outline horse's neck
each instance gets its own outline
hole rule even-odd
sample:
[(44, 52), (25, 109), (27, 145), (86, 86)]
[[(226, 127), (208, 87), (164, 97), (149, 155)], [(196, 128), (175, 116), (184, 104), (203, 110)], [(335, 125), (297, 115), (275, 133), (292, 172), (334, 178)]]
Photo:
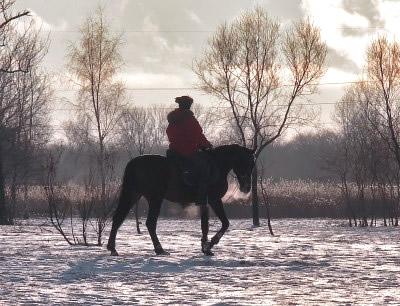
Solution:
[(215, 156), (215, 158), (216, 162), (220, 169), (224, 174), (228, 174), (232, 169), (233, 168), (233, 164), (232, 153), (230, 152), (228, 147), (219, 147), (214, 150)]

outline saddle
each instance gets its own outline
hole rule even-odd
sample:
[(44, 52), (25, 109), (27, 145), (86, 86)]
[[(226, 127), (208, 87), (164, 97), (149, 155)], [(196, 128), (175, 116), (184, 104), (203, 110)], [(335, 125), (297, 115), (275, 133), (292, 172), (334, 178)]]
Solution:
[[(192, 162), (187, 158), (169, 149), (168, 148), (166, 155), (167, 159), (173, 163), (177, 168), (179, 172), (182, 182), (188, 187), (197, 187), (199, 183), (199, 176)], [(210, 153), (208, 155), (208, 163), (210, 167), (210, 179), (209, 184), (211, 184), (217, 180), (219, 173), (218, 168)]]

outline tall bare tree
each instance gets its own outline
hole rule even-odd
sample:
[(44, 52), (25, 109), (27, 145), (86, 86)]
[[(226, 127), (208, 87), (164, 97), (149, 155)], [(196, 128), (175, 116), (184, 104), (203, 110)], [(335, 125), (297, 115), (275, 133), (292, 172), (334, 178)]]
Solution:
[(366, 113), (372, 126), (379, 134), (386, 143), (394, 156), (400, 170), (400, 104), (399, 100), (400, 96), (400, 47), (399, 43), (395, 41), (391, 42), (384, 36), (380, 36), (372, 42), (367, 51), (367, 71), (366, 80), (363, 84), (362, 92), (366, 107)]
[(392, 155), (397, 166), (395, 172), (387, 182), (389, 186), (396, 186), (397, 192), (397, 196), (393, 197), (394, 192), (390, 192), (395, 202), (392, 206), (391, 214), (395, 219), (395, 225), (398, 225), (398, 217), (400, 213), (400, 204), (399, 200), (400, 190), (400, 183), (399, 179), (400, 173), (400, 104), (399, 100), (400, 96), (400, 44), (396, 41), (390, 41), (383, 35), (373, 40), (367, 50), (367, 54), (366, 73), (364, 77), (365, 81), (360, 84), (360, 99), (364, 104), (364, 112), (372, 128), (380, 137), (383, 145), (382, 149), (387, 148)]
[[(282, 135), (289, 126), (301, 123), (306, 117), (301, 106), (294, 104), (300, 97), (314, 93), (316, 89), (316, 84), (324, 72), (324, 64), (327, 48), (320, 36), (320, 31), (308, 20), (293, 23), (285, 32), (280, 29), (280, 24), (269, 16), (263, 9), (258, 7), (252, 11), (246, 12), (230, 24), (226, 23), (220, 26), (209, 42), (208, 47), (200, 58), (194, 63), (194, 70), (200, 82), (200, 86), (204, 91), (213, 95), (230, 108), (230, 115), (236, 126), (236, 131), (242, 145), (255, 149), (256, 159), (262, 150)], [(255, 168), (252, 175), (253, 220), (254, 225), (259, 225), (259, 219), (257, 185), (257, 168)]]
[(125, 99), (124, 100), (125, 92), (124, 85), (116, 79), (116, 75), (122, 64), (122, 59), (120, 54), (121, 36), (112, 34), (101, 9), (98, 9), (94, 16), (88, 17), (80, 29), (80, 41), (70, 45), (68, 66), (73, 78), (79, 87), (79, 101), (76, 106), (76, 110), (81, 117), (85, 117), (85, 121), (89, 123), (97, 144), (97, 159), (101, 188), (101, 197), (104, 202), (106, 196), (107, 168), (107, 146), (111, 140), (117, 124), (120, 118)]

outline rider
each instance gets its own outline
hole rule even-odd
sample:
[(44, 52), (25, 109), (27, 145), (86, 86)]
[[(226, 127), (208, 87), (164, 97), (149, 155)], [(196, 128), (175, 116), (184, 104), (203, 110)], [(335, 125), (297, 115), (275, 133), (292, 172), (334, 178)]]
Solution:
[(193, 100), (190, 96), (175, 97), (175, 102), (178, 103), (179, 107), (168, 114), (167, 118), (169, 124), (166, 131), (170, 143), (169, 148), (174, 153), (184, 159), (188, 160), (193, 167), (198, 178), (198, 192), (196, 204), (201, 205), (207, 205), (207, 194), (208, 184), (210, 177), (210, 167), (207, 155), (203, 150), (211, 149), (212, 147), (211, 143), (207, 140), (199, 123), (194, 116), (193, 112), (190, 110)]

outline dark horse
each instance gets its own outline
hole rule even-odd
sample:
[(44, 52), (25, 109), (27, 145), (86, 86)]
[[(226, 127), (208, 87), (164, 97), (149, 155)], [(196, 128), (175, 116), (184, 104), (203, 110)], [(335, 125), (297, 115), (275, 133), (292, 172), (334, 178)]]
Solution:
[[(196, 188), (190, 187), (184, 184), (179, 170), (175, 163), (163, 156), (157, 155), (142, 155), (131, 160), (126, 166), (118, 205), (114, 214), (112, 226), (108, 242), (107, 249), (111, 251), (111, 255), (118, 255), (115, 246), (115, 241), (117, 232), (133, 205), (143, 196), (147, 199), (149, 207), (146, 224), (157, 255), (168, 254), (162, 247), (156, 234), (156, 227), (163, 199), (180, 203), (193, 203), (196, 198)], [(219, 242), (229, 225), (221, 200), (228, 188), (227, 175), (232, 169), (238, 179), (240, 191), (247, 193), (251, 190), (251, 175), (254, 164), (253, 150), (234, 144), (217, 147), (209, 152), (210, 157), (218, 169), (216, 177), (209, 186), (208, 193), (208, 203), (222, 223), (222, 227), (209, 242), (208, 239), (208, 210), (207, 206), (201, 206), (202, 252), (207, 255), (213, 255), (211, 248)]]

